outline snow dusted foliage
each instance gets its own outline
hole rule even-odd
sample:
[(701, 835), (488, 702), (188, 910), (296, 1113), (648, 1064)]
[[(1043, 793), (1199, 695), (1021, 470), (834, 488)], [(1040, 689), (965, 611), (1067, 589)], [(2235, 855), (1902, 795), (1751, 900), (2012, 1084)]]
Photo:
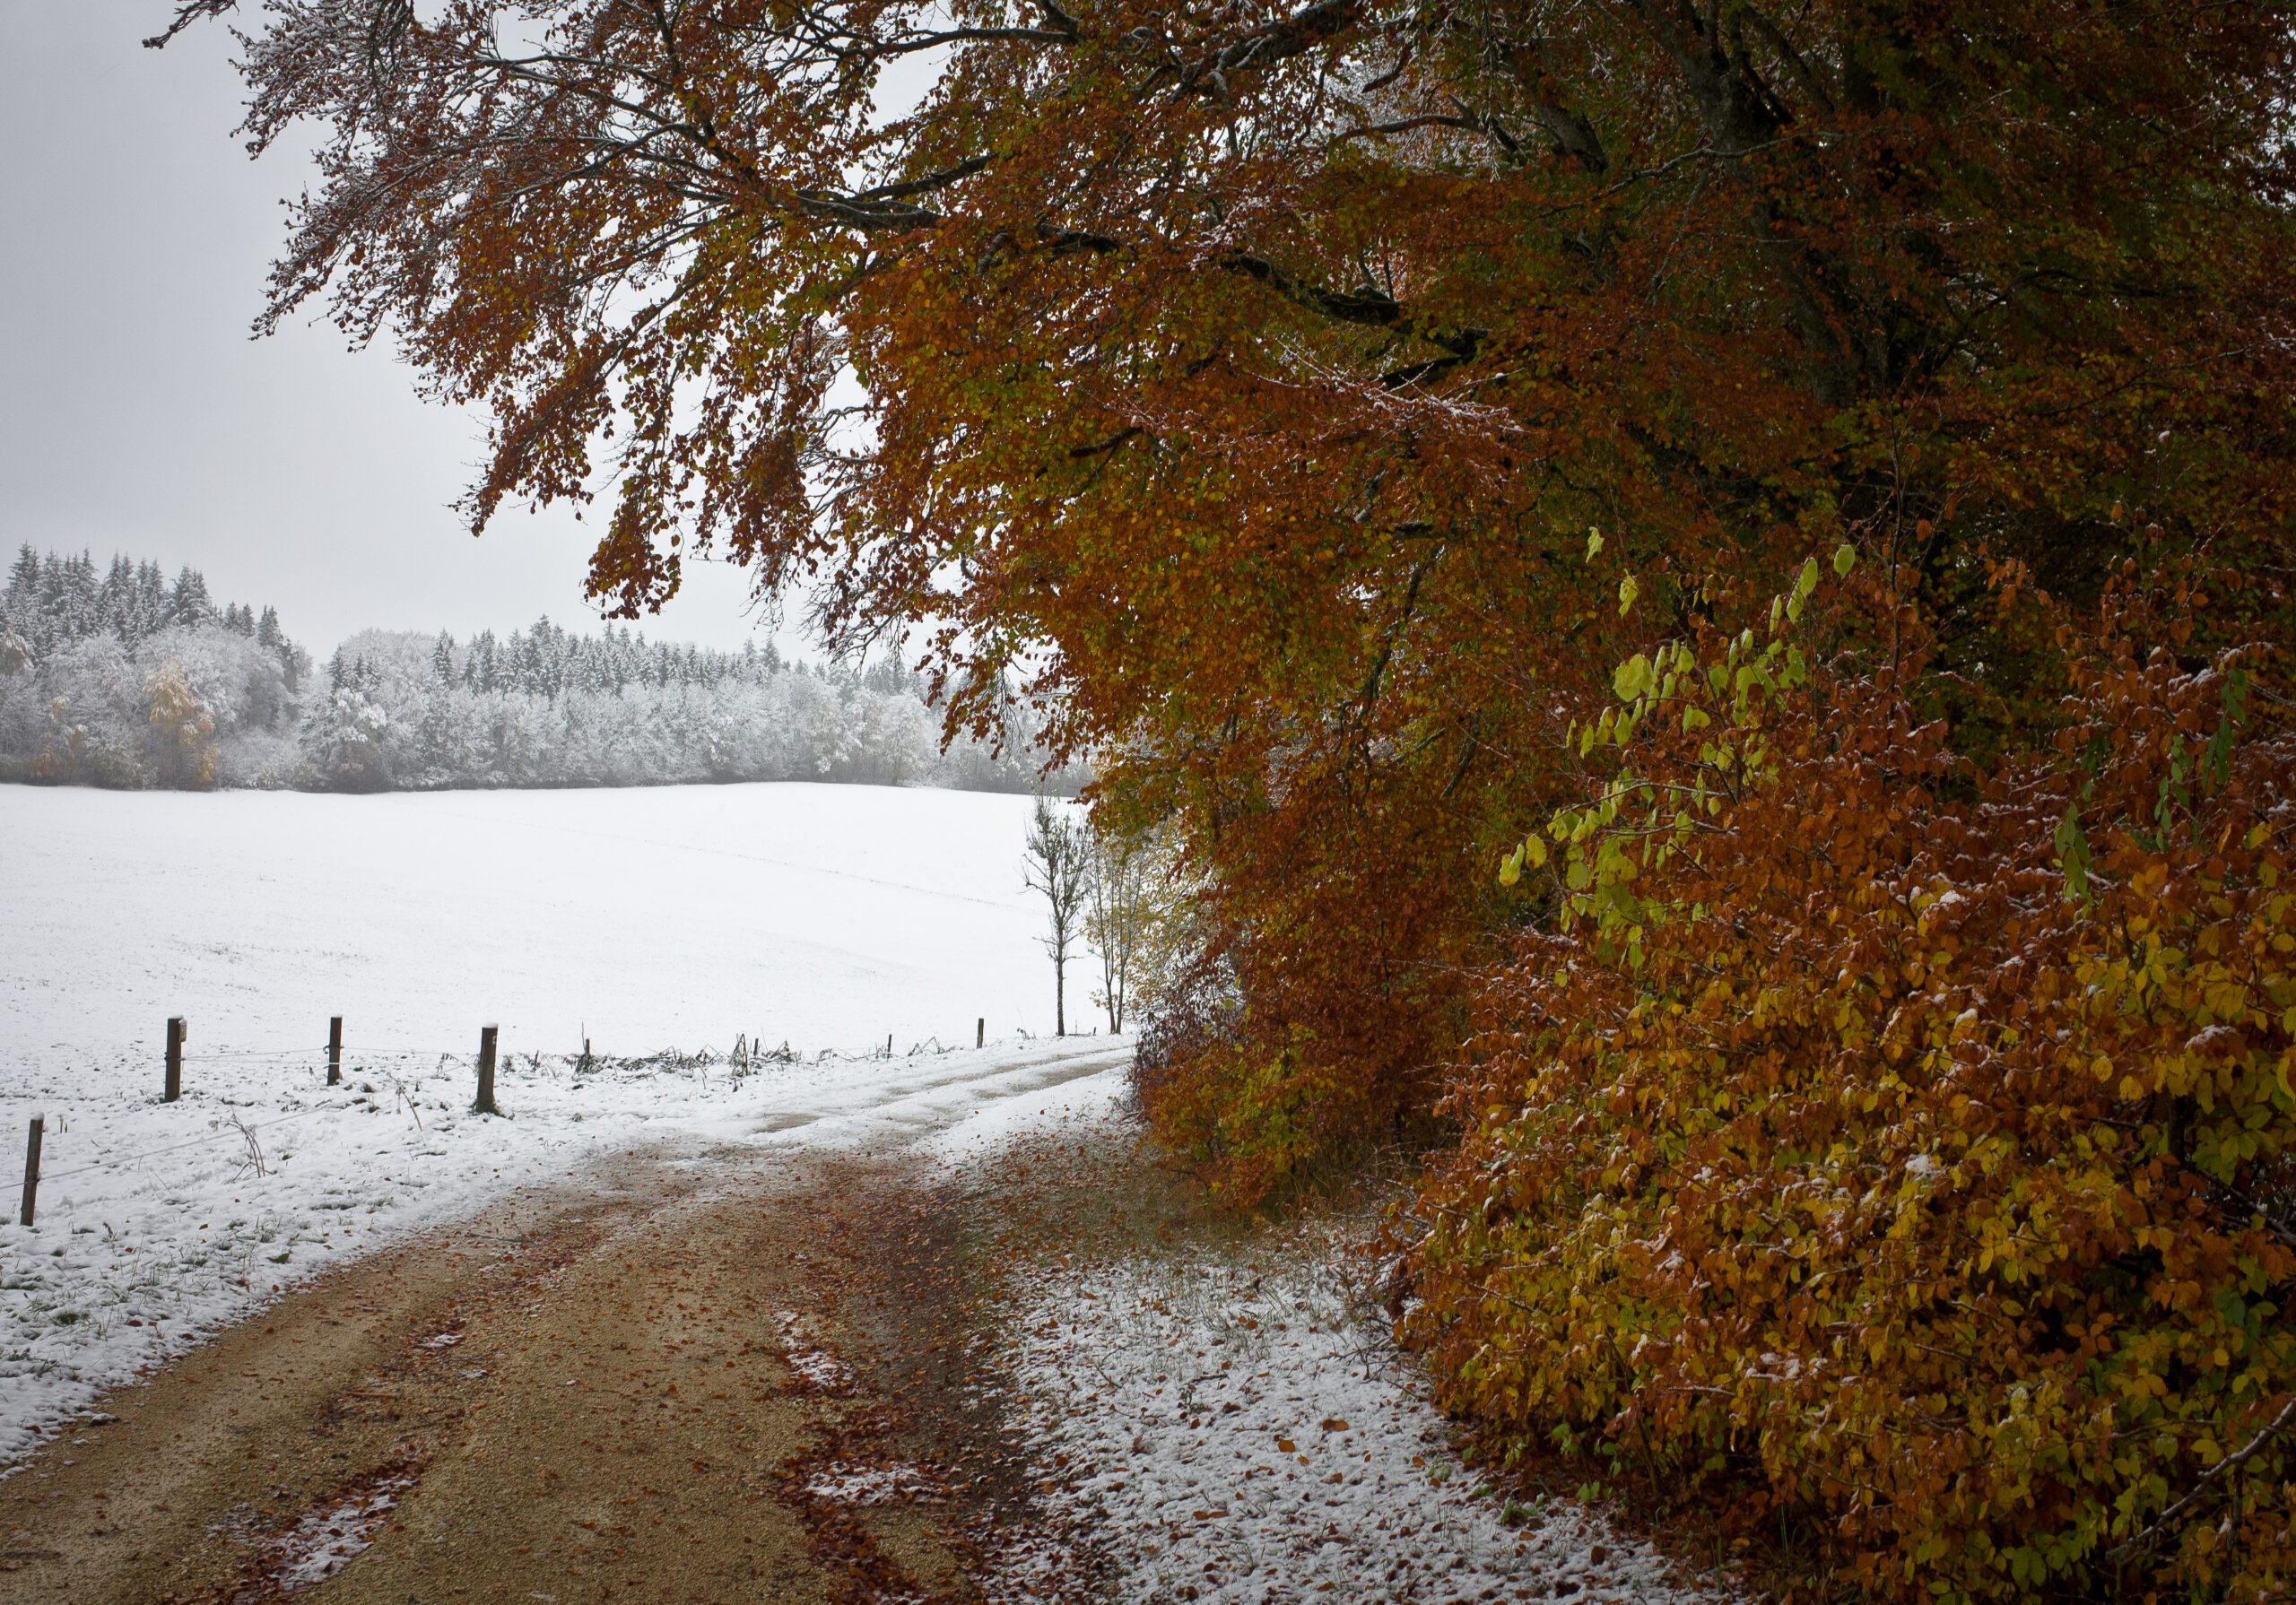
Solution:
[(187, 567), (170, 583), (155, 564), (39, 553), (22, 547), (0, 593), (0, 778), (128, 787), (281, 786), (337, 791), (644, 785), (789, 779), (1016, 792), (1075, 790), (1082, 774), (1039, 775), (1023, 728), (1002, 752), (968, 740), (942, 751), (940, 721), (915, 677), (891, 662), (857, 672), (786, 664), (770, 645), (728, 653), (651, 641), (623, 628), (584, 637), (543, 620), (506, 638), (365, 631), (345, 642), (316, 676), (309, 655), (283, 635), (274, 611), (212, 602), (203, 576)]
[(119, 786), (281, 785), (298, 761), (298, 732), (310, 666), (309, 657), (284, 636), (273, 610), (213, 603), (203, 576), (187, 567), (170, 583), (156, 566), (117, 558), (100, 576), (91, 557), (38, 556), (28, 545), (20, 551), (0, 595), (0, 777)]

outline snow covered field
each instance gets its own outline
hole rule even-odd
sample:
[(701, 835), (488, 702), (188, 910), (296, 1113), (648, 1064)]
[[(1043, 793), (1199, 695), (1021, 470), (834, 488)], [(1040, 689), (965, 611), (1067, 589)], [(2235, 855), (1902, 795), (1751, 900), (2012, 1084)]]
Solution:
[[(343, 1014), (352, 1047), (470, 1052), (482, 1023), (499, 1022), (505, 1051), (577, 1051), (586, 1031), (601, 1054), (731, 1045), (743, 1032), (808, 1053), (925, 1041), (970, 1045), (980, 1016), (993, 1037), (1052, 1029), (1050, 969), (1035, 941), (1042, 917), (1020, 881), (1029, 798), (922, 789), (765, 784), (593, 791), (404, 794), (362, 797), (249, 792), (205, 794), (0, 786), (0, 1078), (142, 1053), (154, 1084), (166, 1017), (187, 1017), (191, 1054), (323, 1045), (329, 1016)], [(1076, 987), (1070, 1018), (1090, 1023)]]
[[(587, 1157), (641, 1141), (815, 1146), (945, 1126), (976, 1106), (1111, 1057), (1114, 1043), (1032, 1044), (1051, 1024), (1051, 978), (1019, 868), (1027, 797), (796, 784), (631, 790), (327, 796), (0, 788), (0, 1176), (12, 1181), (0, 1242), (0, 1460), (29, 1448), (42, 1426), (310, 1271), (471, 1210), (490, 1193), (561, 1176)], [(31, 1115), (47, 1117), (37, 1225), (14, 1224), (14, 1160)], [(478, 1027), (500, 1023), (502, 1121), (469, 1116)], [(183, 1101), (158, 1103), (164, 1019), (189, 1019)], [(795, 1055), (735, 1077), (723, 1057), (741, 1035)], [(324, 1085), (326, 1020), (346, 1016), (346, 1085)], [(586, 1035), (605, 1065), (578, 1074)], [(971, 1049), (981, 1016), (996, 1045)]]
[(262, 1056), (210, 1064), (177, 1105), (157, 1103), (140, 1063), (11, 1077), (0, 1098), (0, 1130), (22, 1132), (29, 1110), (45, 1112), (48, 1129), (36, 1226), (0, 1225), (0, 1462), (26, 1451), (72, 1410), (317, 1271), (469, 1211), (491, 1194), (561, 1179), (589, 1158), (642, 1144), (670, 1150), (830, 1148), (952, 1128), (1009, 1100), (1040, 1112), (1065, 1081), (1119, 1068), (1129, 1044), (1107, 1038), (992, 1045), (987, 1050), (776, 1063), (737, 1075), (723, 1064), (619, 1063), (582, 1074), (578, 1061), (548, 1058), (503, 1066), (496, 1095), (507, 1119), (470, 1115), (474, 1071), (468, 1061), (360, 1056), (341, 1088)]

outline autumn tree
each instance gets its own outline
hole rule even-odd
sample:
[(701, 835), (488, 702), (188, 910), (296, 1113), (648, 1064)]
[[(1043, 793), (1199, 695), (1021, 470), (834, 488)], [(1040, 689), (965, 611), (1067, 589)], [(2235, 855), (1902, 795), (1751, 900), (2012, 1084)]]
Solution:
[(1543, 914), (1483, 977), (1474, 1045), (1451, 1085), (1463, 1136), (1411, 1205), (1409, 1335), (1433, 1350), (1451, 1404), (1632, 1478), (1663, 1474), (1708, 1497), (1726, 1523), (1804, 1534), (1804, 1567), (1884, 1599), (2275, 1598), (2295, 1575), (2296, 1335), (2283, 1314), (2295, 1292), (2296, 1065), (2296, 705), (2259, 690), (2256, 648), (2196, 656), (2146, 644), (2179, 622), (2135, 586), (2052, 635), (2069, 667), (2052, 740), (1978, 765), (1922, 710), (1922, 642), (1895, 658), (1857, 649), (1856, 617), (1887, 612), (1894, 575), (1839, 589), (1813, 558), (1766, 628), (1662, 638), (1623, 661), (1578, 751), (1585, 790), (1510, 850), (1498, 873)]
[[(245, 49), (256, 144), (319, 126), (318, 175), (276, 269), (266, 325), (320, 295), (352, 336), (392, 335), (442, 396), (492, 412), (492, 455), (465, 508), (481, 525), (507, 497), (606, 502), (592, 594), (623, 614), (658, 604), (700, 552), (749, 563), (762, 589), (810, 586), (820, 626), (843, 648), (918, 623), (952, 720), (986, 723), (1008, 683), (1047, 705), (1054, 750), (1102, 754), (1105, 794), (1184, 829), (1220, 890), (1229, 956), (1249, 1005), (1233, 1063), (1309, 1149), (1428, 1105), (1460, 1018), (1455, 976), (1502, 915), (1470, 865), (1552, 798), (1552, 768), (1522, 733), (1551, 710), (1545, 689), (1606, 674), (1628, 586), (1651, 615), (1732, 620), (1811, 550), (1844, 539), (1915, 576), (1908, 603), (1938, 626), (1930, 695), (1980, 744), (2031, 718), (2047, 655), (1998, 628), (1979, 554), (2021, 560), (2050, 593), (2092, 594), (2119, 565), (2187, 550), (2276, 573), (2287, 512), (2288, 39), (2283, 4), (2201, 12), (2170, 4), (1723, 4), (1166, 6), (565, 0), (523, 8), (353, 0), (269, 11)], [(1253, 1168), (1265, 1144), (1215, 1085), (1188, 1125), (1206, 1156)]]
[(214, 783), (217, 765), (213, 717), (192, 685), (181, 662), (170, 659), (147, 673), (143, 687), (149, 707), (146, 749), (152, 776), (162, 785), (205, 788)]
[[(592, 594), (624, 614), (658, 604), (698, 552), (749, 563), (761, 588), (804, 587), (842, 650), (915, 627), (954, 724), (987, 728), (1005, 690), (1041, 705), (1053, 754), (1091, 753), (1112, 824), (1170, 828), (1196, 885), (1193, 975), (1217, 976), (1221, 1005), (1144, 1086), (1152, 1118), (1238, 1196), (1274, 1188), (1372, 1135), (1480, 1132), (1484, 1067), (1565, 1054), (1556, 1098), (1597, 1085), (1598, 1048), (1537, 1036), (1559, 965), (1633, 1021), (1678, 1002), (1726, 1042), (1774, 1028), (1752, 993), (1645, 994), (1635, 952), (1528, 947), (1587, 887), (1491, 870), (1561, 811), (1608, 806), (1596, 751), (1638, 698), (1687, 716), (1665, 678), (1621, 702), (1616, 672), (1662, 641), (1735, 685), (1810, 558), (1848, 551), (1854, 574), (1822, 647), (1844, 701), (1804, 714), (1780, 785), (1823, 785), (1842, 752), (1900, 754), (1857, 802), (1901, 859), (1993, 794), (2063, 799), (2124, 693), (2191, 716), (2115, 773), (2189, 791), (2209, 674), (2237, 662), (2259, 697), (2285, 698), (2290, 596), (2294, 8), (2039, 0), (1283, 4), (536, 0), (509, 22), (491, 4), (289, 1), (250, 32), (251, 137), (322, 127), (317, 178), (275, 272), (268, 322), (322, 296), (351, 334), (394, 337), (443, 397), (491, 411), (492, 455), (466, 506), (479, 525), (508, 498), (605, 503)], [(1714, 888), (1836, 958), (1839, 932), (1781, 804), (1742, 812), (1744, 878)], [(2187, 1426), (2154, 1485), (2092, 1532), (2080, 1567), (2231, 1486)], [(2006, 1031), (2039, 963), (2019, 944), (2047, 929), (2059, 975), (2125, 959), (2034, 906), (1981, 933)], [(1468, 1391), (1460, 1401), (1526, 1432), (1631, 1433), (1660, 1417)], [(1989, 813), (1959, 837), (1988, 878), (2036, 873), (2032, 818)], [(2261, 919), (2203, 855), (2168, 865), (2180, 920)], [(1535, 1233), (1462, 1271), (1439, 1316), (1496, 1315)], [(2170, 1096), (2144, 1163), (2197, 1197)], [(1507, 1375), (1543, 1387), (1533, 1334), (1486, 1326)], [(1874, 1545), (1996, 1547), (2010, 1516)], [(1576, 1163), (1578, 1150), (1475, 1150), (1506, 1167)], [(2243, 780), (2204, 827), (2235, 830), (2262, 785)], [(2197, 1286), (2222, 1293), (2236, 1271), (2207, 1245)], [(1812, 1163), (1789, 1132), (1759, 1163)], [(1490, 1358), (1436, 1345), (1460, 1376)]]

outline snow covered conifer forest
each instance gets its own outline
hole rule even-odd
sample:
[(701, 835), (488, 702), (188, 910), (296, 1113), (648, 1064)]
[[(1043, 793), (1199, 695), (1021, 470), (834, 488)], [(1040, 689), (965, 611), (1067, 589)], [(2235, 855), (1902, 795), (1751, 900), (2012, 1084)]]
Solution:
[(213, 601), (202, 574), (187, 567), (170, 582), (156, 564), (116, 556), (104, 570), (88, 555), (42, 554), (23, 546), (0, 594), (0, 779), (121, 787), (265, 787), (361, 791), (803, 780), (997, 791), (1074, 790), (1078, 775), (1039, 776), (1022, 742), (999, 757), (986, 743), (962, 741), (942, 751), (939, 722), (916, 677), (890, 661), (859, 672), (787, 663), (770, 645), (732, 653), (652, 641), (625, 628), (587, 637), (542, 620), (505, 638), (368, 630), (344, 642), (322, 667), (283, 633), (274, 610)]

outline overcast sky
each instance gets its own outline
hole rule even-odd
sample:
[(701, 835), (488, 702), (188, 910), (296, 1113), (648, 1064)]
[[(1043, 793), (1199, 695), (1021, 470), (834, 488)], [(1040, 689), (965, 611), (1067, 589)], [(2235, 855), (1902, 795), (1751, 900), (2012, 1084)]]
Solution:
[[(483, 454), (483, 427), (476, 416), (425, 403), (391, 350), (351, 352), (332, 326), (302, 322), (260, 342), (248, 335), (283, 229), (280, 198), (300, 190), (307, 169), (285, 152), (252, 162), (233, 134), (243, 95), (222, 27), (195, 27), (163, 52), (139, 48), (173, 10), (168, 0), (0, 0), (0, 542), (126, 553), (204, 569), (217, 600), (276, 605), (290, 633), (323, 657), (342, 637), (364, 627), (509, 630), (544, 612), (567, 627), (595, 627), (580, 589), (590, 540), (567, 510), (505, 509), (484, 537), (473, 540), (449, 508)], [(744, 574), (726, 566), (689, 565), (683, 592), (648, 633), (729, 646), (751, 637)], [(782, 649), (815, 653), (787, 633)]]

